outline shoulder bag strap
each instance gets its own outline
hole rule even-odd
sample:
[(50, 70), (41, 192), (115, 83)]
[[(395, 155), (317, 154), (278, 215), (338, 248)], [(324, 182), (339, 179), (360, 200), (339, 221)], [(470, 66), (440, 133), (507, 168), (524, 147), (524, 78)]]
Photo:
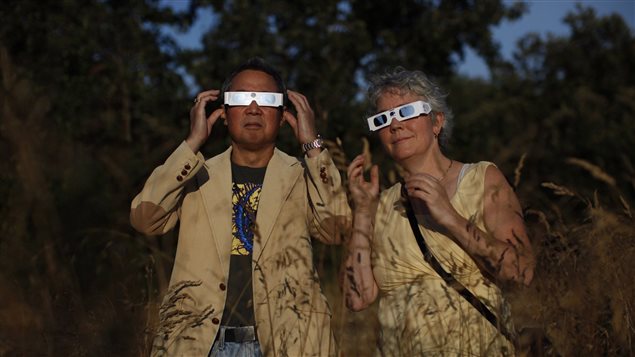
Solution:
[(404, 204), (409, 222), (425, 261), (429, 264), (446, 283), (453, 288), (475, 308), (484, 317), (496, 328), (498, 329), (503, 336), (513, 343), (515, 339), (511, 333), (504, 326), (499, 324), (497, 317), (490, 311), (484, 303), (471, 293), (465, 286), (455, 279), (453, 275), (445, 270), (429, 249), (421, 233), (411, 202), (406, 195)]

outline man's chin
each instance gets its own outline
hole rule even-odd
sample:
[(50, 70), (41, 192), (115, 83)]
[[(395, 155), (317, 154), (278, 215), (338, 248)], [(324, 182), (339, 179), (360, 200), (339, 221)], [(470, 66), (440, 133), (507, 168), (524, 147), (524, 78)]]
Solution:
[(232, 146), (251, 151), (256, 151), (270, 148), (275, 146), (275, 140), (267, 140), (263, 138), (254, 138), (251, 140), (246, 140), (243, 138), (240, 140), (232, 140)]

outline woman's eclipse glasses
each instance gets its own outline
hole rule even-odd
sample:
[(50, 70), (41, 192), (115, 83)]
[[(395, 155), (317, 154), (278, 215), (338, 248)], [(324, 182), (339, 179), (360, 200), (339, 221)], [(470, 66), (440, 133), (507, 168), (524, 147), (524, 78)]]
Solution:
[(376, 131), (388, 126), (391, 124), (393, 119), (400, 121), (404, 121), (410, 119), (415, 118), (423, 114), (429, 114), (432, 110), (431, 106), (429, 103), (422, 101), (416, 101), (401, 106), (384, 111), (367, 118), (369, 129), (372, 131)]

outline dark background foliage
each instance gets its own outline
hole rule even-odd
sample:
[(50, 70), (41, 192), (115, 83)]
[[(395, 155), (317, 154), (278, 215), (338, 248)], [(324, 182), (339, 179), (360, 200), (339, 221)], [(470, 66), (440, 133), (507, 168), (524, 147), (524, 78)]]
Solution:
[[(625, 272), (632, 268), (634, 239), (631, 206), (635, 200), (635, 169), (633, 161), (635, 138), (635, 43), (632, 32), (620, 16), (598, 17), (591, 8), (579, 7), (564, 19), (572, 32), (568, 37), (527, 35), (519, 42), (512, 62), (503, 60), (490, 29), (503, 20), (523, 16), (524, 4), (499, 1), (289, 1), (285, 2), (194, 0), (186, 12), (176, 13), (155, 1), (4, 1), (0, 5), (0, 164), (0, 355), (147, 355), (158, 301), (168, 285), (176, 234), (150, 239), (135, 233), (128, 224), (129, 203), (150, 173), (186, 137), (191, 97), (178, 68), (188, 71), (201, 88), (217, 88), (230, 70), (250, 56), (260, 56), (281, 69), (290, 87), (307, 95), (317, 115), (318, 130), (327, 138), (342, 142), (335, 150), (344, 163), (362, 150), (366, 138), (374, 161), (381, 164), (385, 185), (395, 176), (375, 137), (365, 130), (363, 119), (368, 107), (363, 95), (369, 75), (397, 65), (422, 70), (437, 78), (450, 93), (448, 100), (456, 115), (456, 126), (447, 153), (461, 161), (493, 160), (514, 184), (525, 209), (533, 240), (544, 264), (534, 288), (518, 296), (532, 296), (545, 304), (523, 315), (550, 334), (559, 349), (577, 354), (570, 335), (553, 329), (554, 324), (581, 331), (584, 309), (605, 308), (609, 313), (592, 320), (589, 336), (598, 341), (587, 353), (632, 354), (634, 332), (631, 291), (616, 290), (615, 295), (576, 290), (576, 294), (597, 294), (595, 300), (569, 310), (536, 291), (541, 287), (571, 291), (570, 284), (551, 274), (560, 264), (572, 274), (587, 274), (571, 261), (609, 261)], [(166, 25), (189, 28), (199, 7), (212, 7), (218, 20), (204, 37), (201, 50), (182, 50), (159, 30)], [(493, 72), (491, 80), (465, 78), (455, 72), (466, 45), (475, 49)], [(340, 249), (315, 246), (327, 291), (337, 298), (335, 278)], [(208, 157), (228, 146), (224, 131), (220, 125), (202, 151)], [(598, 259), (588, 237), (606, 241), (618, 237), (622, 243)], [(299, 156), (300, 152), (287, 126), (280, 134), (280, 148)], [(359, 322), (361, 315), (339, 319), (341, 331)], [(605, 279), (595, 271), (594, 281)], [(611, 275), (615, 285), (625, 283)], [(599, 330), (608, 338), (598, 340)]]

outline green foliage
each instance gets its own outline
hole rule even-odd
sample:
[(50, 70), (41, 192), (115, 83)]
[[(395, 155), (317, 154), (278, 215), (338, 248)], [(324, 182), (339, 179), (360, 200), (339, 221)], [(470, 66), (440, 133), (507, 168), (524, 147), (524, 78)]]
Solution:
[[(490, 62), (498, 60), (497, 45), (491, 37), (490, 27), (507, 18), (513, 19), (519, 16), (524, 8), (522, 3), (507, 7), (500, 1), (461, 2), (403, 1), (394, 2), (338, 1), (333, 0), (320, 2), (301, 0), (292, 2), (242, 1), (211, 1), (217, 20), (211, 30), (203, 36), (203, 49), (183, 53), (182, 62), (202, 88), (218, 87), (229, 71), (252, 56), (261, 56), (282, 70), (290, 87), (306, 94), (316, 112), (320, 132), (327, 137), (339, 137), (346, 145), (345, 149), (350, 154), (360, 152), (359, 137), (368, 134), (363, 119), (366, 109), (364, 94), (367, 76), (389, 67), (398, 65), (426, 70), (437, 76), (450, 76), (466, 45), (472, 46)], [(298, 154), (297, 146), (289, 131), (281, 134), (281, 148)]]
[[(12, 189), (3, 193), (0, 260), (3, 302), (2, 335), (0, 354), (59, 355), (110, 353), (117, 355), (128, 354), (131, 346), (138, 346), (143, 326), (110, 345), (95, 331), (121, 331), (120, 324), (132, 320), (139, 321), (149, 297), (156, 295), (156, 273), (144, 275), (151, 261), (150, 249), (129, 227), (127, 215), (130, 200), (149, 171), (179, 140), (171, 136), (183, 133), (184, 108), (182, 98), (186, 90), (179, 75), (174, 72), (172, 58), (167, 50), (172, 44), (158, 32), (158, 25), (185, 23), (190, 20), (158, 7), (156, 3), (108, 1), (86, 2), (69, 0), (58, 2), (12, 1), (0, 3), (0, 80), (1, 144), (6, 160), (1, 161), (2, 183)], [(52, 340), (33, 343), (25, 336), (50, 335)], [(164, 259), (158, 254), (151, 266), (161, 266)], [(20, 316), (28, 316), (26, 323), (11, 323)], [(64, 328), (65, 334), (55, 333)]]
[(620, 175), (623, 193), (632, 201), (635, 197), (634, 171), (632, 161), (632, 147), (635, 142), (635, 76), (632, 72), (632, 64), (635, 60), (635, 40), (621, 17), (596, 18), (592, 9), (578, 8), (577, 12), (568, 15), (565, 20), (571, 28), (571, 36), (542, 38), (532, 33), (521, 39), (513, 63), (503, 63), (493, 67), (494, 77), (492, 84), (460, 80), (456, 85), (462, 98), (450, 97), (451, 103), (457, 108), (456, 143), (454, 152), (460, 157), (474, 158), (487, 153), (490, 158), (504, 168), (504, 172), (510, 172), (523, 154), (528, 154), (524, 170), (524, 187), (533, 192), (531, 197), (526, 197), (526, 201), (533, 202), (541, 193), (534, 188), (542, 181), (553, 181), (591, 188), (597, 181), (580, 173), (579, 168), (563, 165), (564, 160), (569, 157), (582, 158), (599, 166), (609, 173)]

